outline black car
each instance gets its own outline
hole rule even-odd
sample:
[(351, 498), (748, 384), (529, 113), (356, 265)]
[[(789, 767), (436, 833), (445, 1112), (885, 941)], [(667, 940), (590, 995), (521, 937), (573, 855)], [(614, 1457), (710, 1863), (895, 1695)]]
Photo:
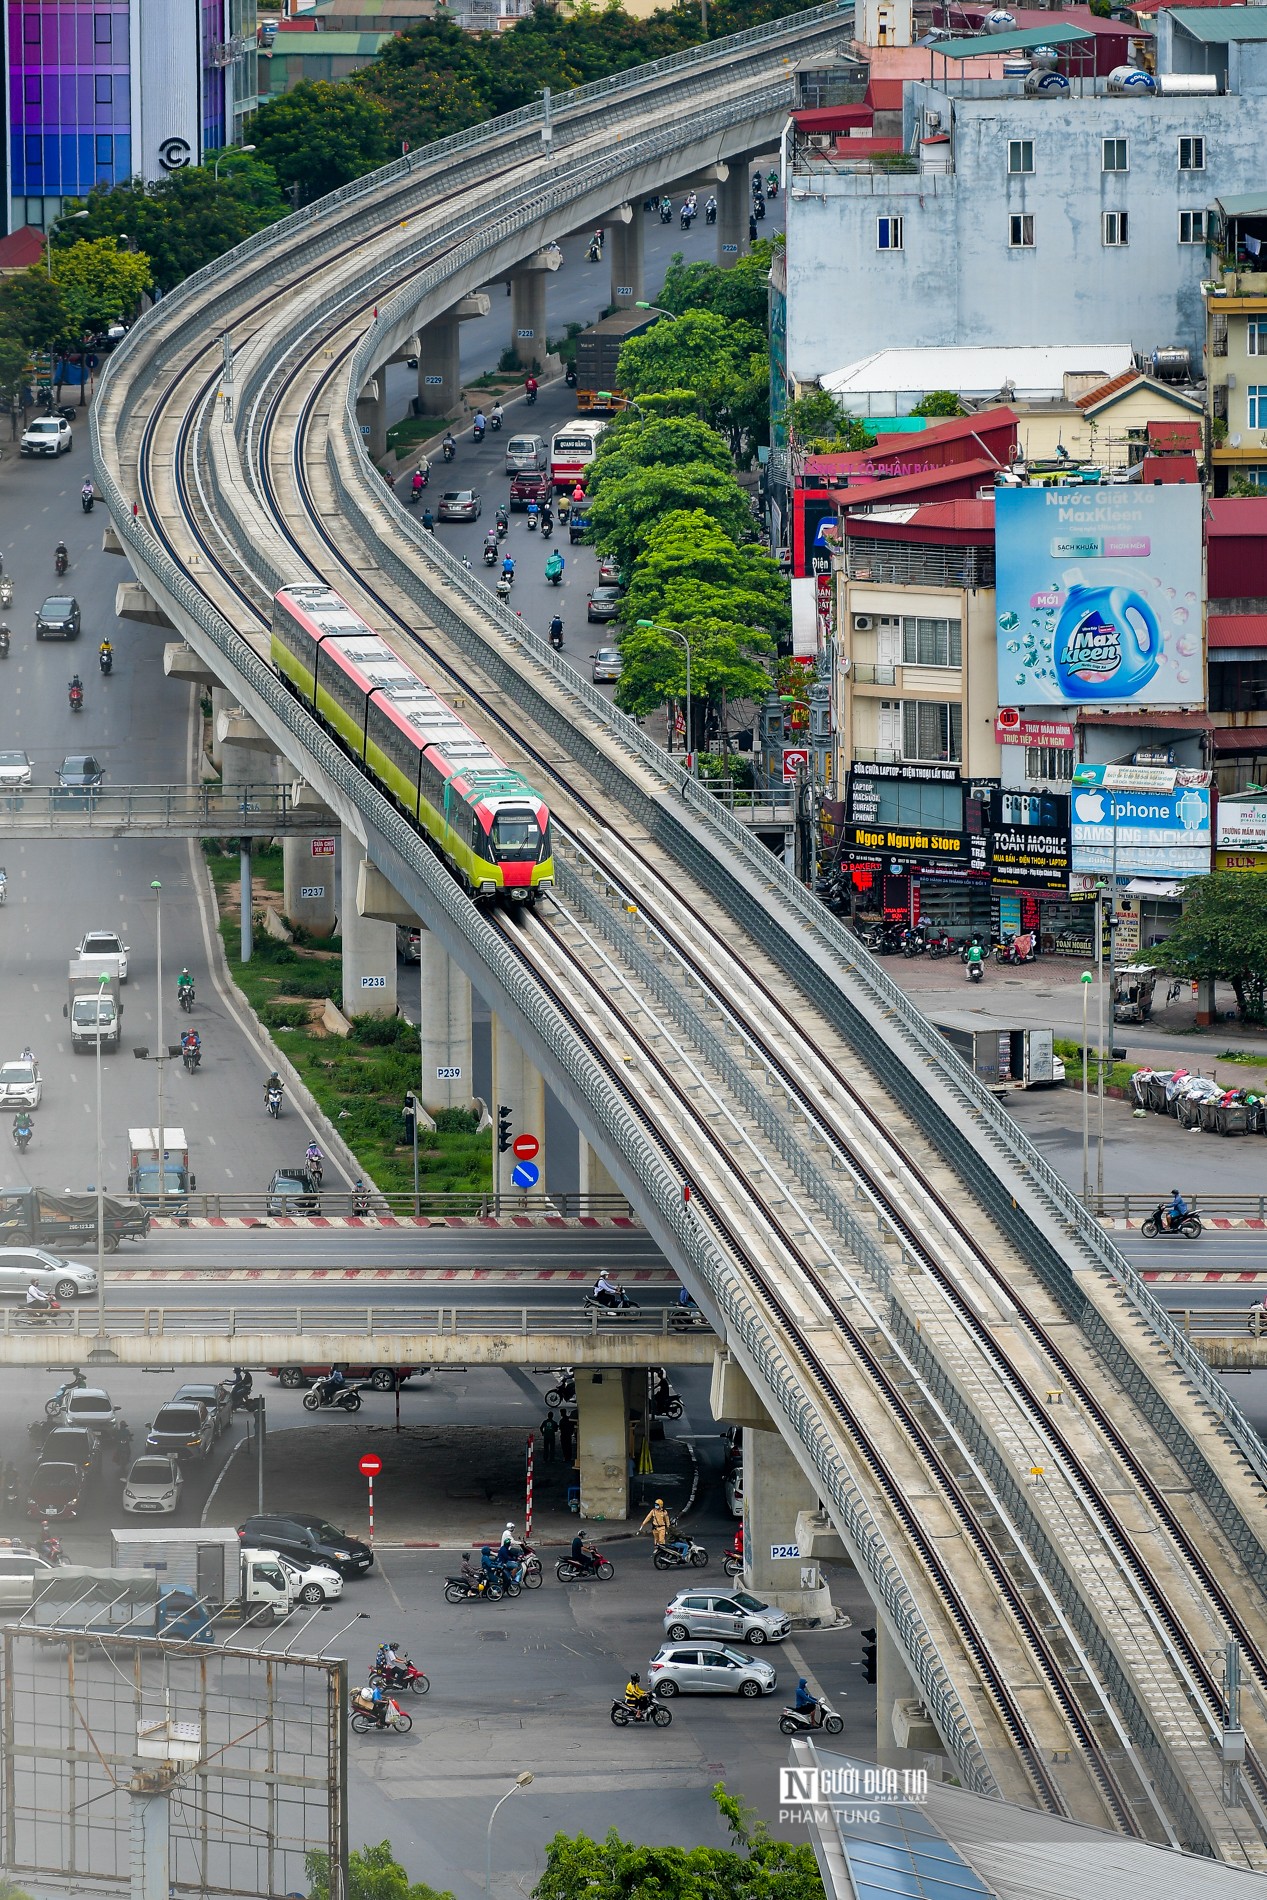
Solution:
[(84, 1476), (75, 1463), (42, 1461), (32, 1476), (28, 1490), (28, 1515), (34, 1518), (60, 1519), (73, 1517), (77, 1510)]
[(232, 1412), (229, 1383), (223, 1381), (214, 1383), (183, 1383), (174, 1394), (168, 1404), (175, 1405), (196, 1402), (201, 1403), (211, 1416), (217, 1438), (230, 1425)]
[(94, 755), (66, 755), (58, 769), (58, 784), (65, 791), (94, 791), (100, 789), (104, 778), (104, 770)]
[(78, 639), (81, 629), (81, 617), (79, 603), (74, 596), (50, 596), (43, 602), (36, 615), (35, 626), (37, 642), (47, 638)]
[(305, 1167), (282, 1167), (274, 1172), (269, 1185), (266, 1210), (269, 1215), (313, 1215), (320, 1211), (319, 1187), (315, 1178)]
[(334, 1569), (345, 1579), (354, 1579), (368, 1572), (374, 1562), (373, 1551), (358, 1539), (349, 1537), (317, 1514), (301, 1513), (249, 1517), (237, 1532), (246, 1547), (273, 1550), (299, 1564), (325, 1564)]
[(85, 1479), (96, 1468), (100, 1453), (100, 1438), (97, 1432), (85, 1426), (62, 1424), (54, 1427), (44, 1438), (40, 1454), (41, 1462), (73, 1464)]
[(193, 1401), (170, 1401), (160, 1409), (147, 1429), (145, 1444), (148, 1451), (171, 1454), (181, 1461), (208, 1457), (218, 1434), (215, 1416), (204, 1403)]

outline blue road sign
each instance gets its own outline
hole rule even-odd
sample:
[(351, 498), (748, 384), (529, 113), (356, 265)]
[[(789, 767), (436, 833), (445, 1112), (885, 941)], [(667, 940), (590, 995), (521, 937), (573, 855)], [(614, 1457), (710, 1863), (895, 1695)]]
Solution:
[(540, 1179), (540, 1168), (533, 1162), (521, 1161), (516, 1164), (511, 1177), (513, 1184), (518, 1188), (527, 1190), (536, 1186)]

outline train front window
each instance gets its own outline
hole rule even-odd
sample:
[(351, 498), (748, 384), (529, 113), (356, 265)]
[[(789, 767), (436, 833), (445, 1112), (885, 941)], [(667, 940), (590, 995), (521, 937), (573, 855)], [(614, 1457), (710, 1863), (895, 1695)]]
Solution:
[(496, 859), (500, 861), (536, 862), (540, 854), (543, 838), (542, 830), (533, 811), (527, 808), (521, 810), (509, 809), (498, 811), (493, 820), (492, 837)]

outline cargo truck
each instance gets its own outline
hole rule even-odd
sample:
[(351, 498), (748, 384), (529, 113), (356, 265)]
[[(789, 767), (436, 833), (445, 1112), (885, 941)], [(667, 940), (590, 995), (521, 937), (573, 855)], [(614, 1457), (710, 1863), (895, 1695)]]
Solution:
[(221, 1529), (196, 1527), (150, 1532), (130, 1529), (112, 1531), (112, 1561), (117, 1570), (151, 1572), (162, 1586), (184, 1591), (213, 1614), (220, 1612), (247, 1620), (279, 1620), (291, 1612), (297, 1600), (292, 1584), (275, 1551), (243, 1547), (235, 1527)]
[[(95, 1245), (97, 1234), (97, 1201), (94, 1193), (72, 1194), (35, 1188), (0, 1190), (0, 1247), (40, 1246), (61, 1253), (71, 1248)], [(145, 1207), (107, 1195), (103, 1197), (105, 1250), (115, 1252), (121, 1239), (144, 1239), (149, 1232), (150, 1216)]]
[(1065, 1075), (1063, 1060), (1053, 1052), (1053, 1030), (1012, 1026), (971, 1013), (943, 1013), (931, 1019), (934, 1025), (986, 1087), (998, 1092), (1064, 1083)]
[(165, 1213), (179, 1216), (187, 1212), (187, 1197), (196, 1187), (196, 1180), (189, 1170), (189, 1151), (184, 1128), (164, 1127), (161, 1145), (158, 1130), (150, 1126), (129, 1129), (128, 1189), (146, 1208), (155, 1209), (161, 1205)]
[(624, 398), (617, 385), (617, 370), (620, 352), (625, 342), (647, 331), (658, 319), (657, 315), (634, 310), (619, 312), (601, 320), (576, 337), (577, 399), (578, 411), (583, 414), (610, 414), (623, 406)]
[(63, 1015), (69, 1022), (73, 1050), (77, 1052), (97, 1049), (113, 1051), (119, 1048), (122, 1010), (117, 971), (111, 971), (93, 963), (72, 959), (68, 970), (68, 999), (63, 1008)]
[(37, 1576), (29, 1608), (22, 1614), (21, 1627), (34, 1631), (39, 1642), (53, 1648), (88, 1649), (101, 1635), (164, 1636), (184, 1642), (216, 1640), (209, 1613), (187, 1589), (162, 1583), (154, 1570), (63, 1565)]

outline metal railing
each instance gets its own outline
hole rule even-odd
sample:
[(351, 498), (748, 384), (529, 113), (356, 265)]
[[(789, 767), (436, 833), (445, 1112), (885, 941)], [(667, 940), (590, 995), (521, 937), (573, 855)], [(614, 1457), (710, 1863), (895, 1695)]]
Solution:
[(334, 815), (310, 804), (296, 804), (291, 785), (141, 785), (92, 788), (30, 787), (0, 793), (0, 833), (7, 835), (73, 835), (79, 828), (91, 834), (112, 830), (154, 832), (201, 836), (273, 835), (278, 832), (320, 831), (338, 824)]
[[(540, 1194), (501, 1194), (490, 1191), (448, 1192), (376, 1191), (370, 1195), (368, 1208), (358, 1213), (359, 1197), (350, 1190), (323, 1187), (308, 1214), (301, 1214), (297, 1200), (293, 1207), (281, 1205), (269, 1194), (220, 1190), (179, 1195), (182, 1214), (163, 1213), (157, 1200), (150, 1205), (154, 1217), (169, 1220), (205, 1219), (215, 1221), (243, 1218), (256, 1223), (266, 1218), (355, 1219), (369, 1226), (389, 1220), (423, 1217), (434, 1221), (516, 1219), (549, 1222), (564, 1220), (637, 1220), (634, 1211), (624, 1196), (555, 1192)], [(126, 1200), (127, 1190), (106, 1188)]]
[[(1254, 1220), (1267, 1223), (1267, 1194), (1231, 1193), (1216, 1190), (1208, 1193), (1197, 1190), (1188, 1190), (1186, 1197), (1192, 1209), (1203, 1217)], [(1155, 1190), (1150, 1192), (1130, 1192), (1119, 1194), (1090, 1195), (1086, 1204), (1092, 1214), (1107, 1218), (1134, 1220), (1150, 1217), (1160, 1205), (1168, 1204), (1168, 1195)], [(1185, 1264), (1199, 1269), (1205, 1264), (1198, 1255), (1185, 1257)]]
[[(616, 1315), (541, 1305), (342, 1305), (299, 1302), (273, 1305), (201, 1304), (163, 1306), (161, 1302), (122, 1304), (107, 1300), (104, 1331), (109, 1335), (157, 1338), (169, 1333), (241, 1338), (256, 1337), (374, 1339), (551, 1334), (616, 1337), (630, 1333), (712, 1338), (706, 1326), (683, 1328), (675, 1324), (676, 1304)], [(0, 1336), (42, 1340), (66, 1334), (90, 1338), (99, 1331), (94, 1302), (62, 1310), (57, 1323), (30, 1324), (21, 1306), (0, 1311)]]

